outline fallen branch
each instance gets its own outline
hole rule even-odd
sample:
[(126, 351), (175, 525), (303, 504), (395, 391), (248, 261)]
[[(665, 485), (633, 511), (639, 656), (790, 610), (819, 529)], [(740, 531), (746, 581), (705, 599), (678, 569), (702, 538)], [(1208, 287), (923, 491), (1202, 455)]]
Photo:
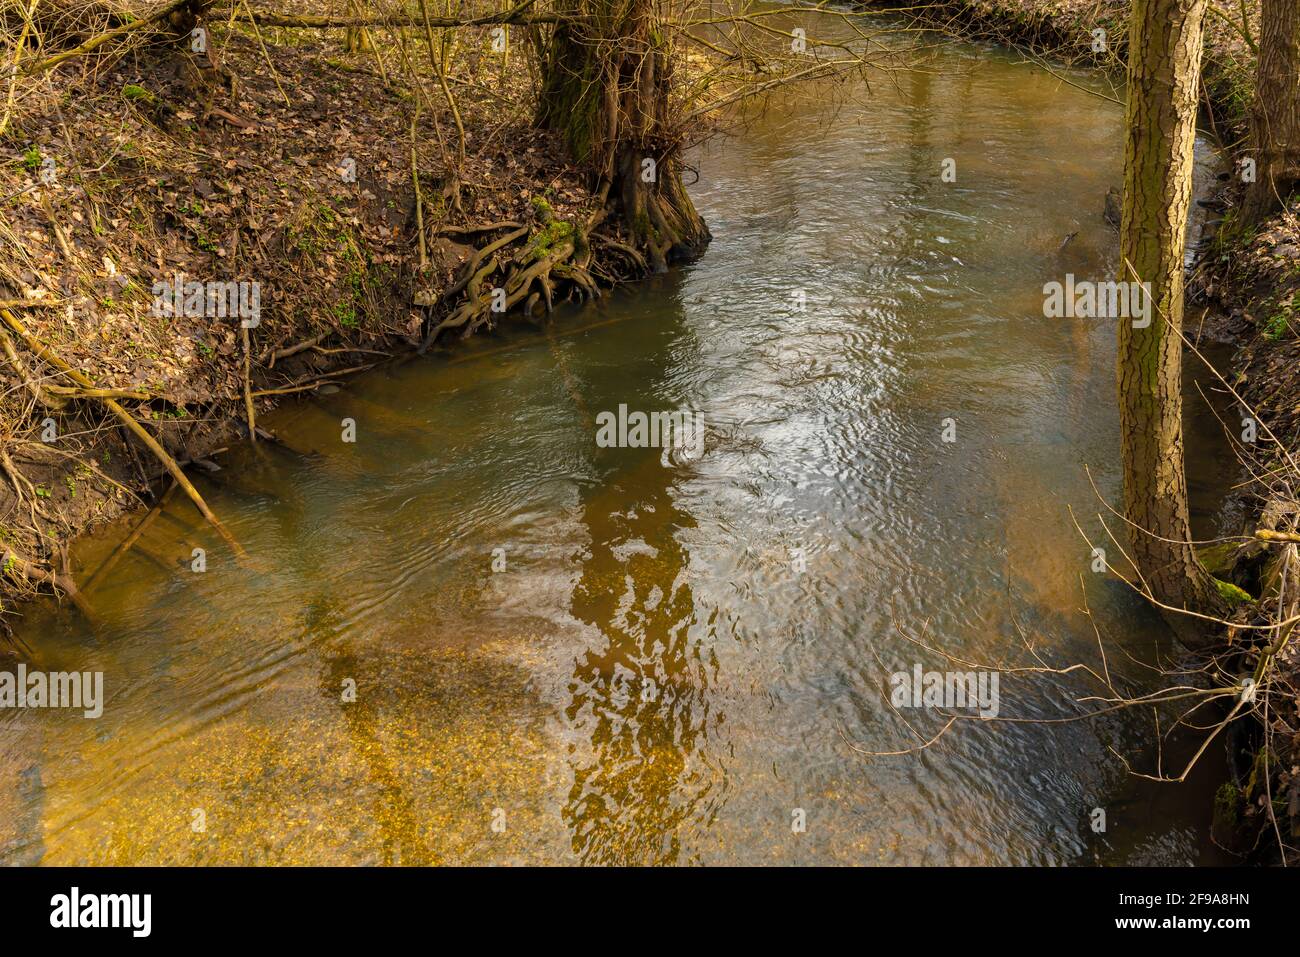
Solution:
[(80, 591), (70, 577), (59, 573), (52, 567), (43, 567), (38, 563), (19, 554), (11, 548), (5, 548), (0, 556), (0, 574), (22, 583), (34, 582), (48, 585), (65, 594), (91, 623), (97, 623), (97, 617)]
[(76, 399), (123, 399), (145, 401), (150, 401), (159, 397), (148, 393), (136, 391), (107, 388), (69, 387), (47, 384), (45, 388), (50, 392), (59, 396)]
[(257, 439), (255, 405), (253, 399), (251, 387), (251, 347), (250, 334), (247, 326), (241, 325), (241, 335), (243, 351), (243, 390), (246, 418), (250, 441), (255, 444)]
[(512, 228), (519, 228), (522, 224), (516, 221), (505, 221), (493, 222), (480, 225), (454, 226), (440, 226), (433, 235), (468, 235), (494, 231), (499, 229)]
[(469, 18), (451, 17), (434, 17), (426, 18), (408, 15), (332, 16), (274, 14), (268, 13), (234, 14), (234, 22), (252, 22), (260, 25), (286, 28), (325, 29), (382, 27), (413, 27), (455, 28), (489, 25), (519, 25), (554, 24), (566, 19), (556, 14), (524, 15), (536, 0), (527, 1), (508, 11)]
[[(114, 399), (99, 399), (163, 464), (181, 486), (200, 512), (240, 558), (246, 557), (245, 552), (212, 511), (175, 461), (136, 419)], [(95, 385), (89, 378), (70, 366), (31, 335), (17, 318), (8, 309), (0, 309), (0, 317), (27, 345), (30, 350), (40, 358), (61, 371), (80, 385), (88, 389), (94, 389)]]
[(310, 390), (326, 384), (331, 384), (338, 378), (368, 370), (379, 364), (375, 362), (334, 371), (312, 380), (310, 376), (285, 387), (258, 390), (251, 393), (254, 398), (271, 395), (281, 395)]
[(213, 106), (208, 109), (209, 115), (214, 115), (226, 120), (230, 124), (241, 129), (249, 129), (256, 130), (260, 128), (259, 124), (254, 121), (242, 118), (220, 107)]
[(0, 328), (0, 351), (3, 351), (5, 358), (24, 386), (32, 395), (38, 404), (48, 411), (61, 411), (66, 405), (66, 401), (46, 385), (42, 385), (37, 378), (27, 370), (16, 350), (10, 337), (4, 330)]
[(268, 350), (259, 358), (259, 362), (271, 369), (281, 359), (289, 357), (317, 346), (331, 335), (331, 331), (327, 331), (311, 339), (300, 342), (294, 345), (282, 348)]
[(190, 4), (192, 0), (173, 0), (148, 16), (137, 19), (91, 38), (78, 46), (45, 59), (31, 59), (19, 67), (19, 72), (28, 75), (44, 72), (55, 67), (68, 60), (91, 52), (105, 43), (140, 29), (166, 17), (175, 11)]
[(154, 505), (133, 531), (100, 565), (85, 582), (84, 591), (90, 591), (94, 586), (132, 547), (153, 521), (158, 517), (178, 486), (174, 481), (170, 487), (162, 494)]

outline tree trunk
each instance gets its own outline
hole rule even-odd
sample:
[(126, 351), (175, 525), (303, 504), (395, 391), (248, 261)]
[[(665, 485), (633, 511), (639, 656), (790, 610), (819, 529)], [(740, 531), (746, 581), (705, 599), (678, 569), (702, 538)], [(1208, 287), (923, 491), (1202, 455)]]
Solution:
[(1251, 129), (1256, 163), (1255, 182), (1249, 185), (1243, 211), (1244, 222), (1257, 223), (1281, 206), (1300, 181), (1300, 0), (1262, 0), (1260, 36), (1255, 98), (1251, 112)]
[(556, 26), (547, 53), (537, 120), (539, 126), (562, 133), (573, 159), (593, 167), (599, 188), (607, 188), (612, 205), (621, 212), (634, 246), (644, 251), (653, 270), (662, 271), (671, 260), (693, 257), (709, 241), (710, 234), (686, 192), (681, 179), (679, 139), (670, 115), (672, 62), (663, 33), (656, 27), (655, 0), (571, 0), (566, 12), (570, 16)]
[[(1148, 283), (1148, 326), (1138, 329), (1130, 319), (1119, 319), (1118, 380), (1122, 435), (1123, 507), (1130, 526), (1131, 556), (1157, 602), (1204, 612), (1217, 610), (1222, 602), (1214, 580), (1200, 564), (1191, 543), (1183, 453), (1181, 377), (1185, 234), (1192, 189), (1192, 164), (1204, 16), (1208, 0), (1134, 0), (1130, 33), (1124, 204), (1121, 228), (1120, 281)], [(1183, 643), (1196, 646), (1201, 629), (1186, 615), (1169, 615)]]

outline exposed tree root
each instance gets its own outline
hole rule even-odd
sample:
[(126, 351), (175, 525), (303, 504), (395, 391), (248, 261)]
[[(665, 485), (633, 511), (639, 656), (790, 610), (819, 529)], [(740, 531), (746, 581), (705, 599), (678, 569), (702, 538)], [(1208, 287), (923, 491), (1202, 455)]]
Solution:
[(420, 352), (424, 353), (444, 332), (459, 331), (463, 339), (515, 309), (530, 317), (541, 307), (549, 315), (559, 296), (584, 302), (600, 296), (599, 285), (590, 271), (591, 251), (587, 235), (591, 226), (606, 219), (603, 209), (586, 224), (577, 225), (557, 220), (544, 200), (535, 201), (536, 222), (531, 226), (521, 226), (511, 220), (478, 227), (442, 227), (439, 232), (463, 234), (508, 231), (477, 248), (462, 267), (459, 276), (446, 290), (426, 320), (426, 332)]
[[(688, 233), (650, 192), (630, 191), (648, 226), (640, 231), (622, 212), (623, 200), (608, 201), (609, 187), (603, 187), (596, 196), (601, 204), (583, 224), (558, 221), (543, 200), (535, 201), (535, 221), (530, 227), (507, 221), (465, 227), (441, 226), (434, 235), (463, 235), (505, 232), (476, 248), (437, 303), (428, 310), (421, 355), (443, 334), (457, 331), (463, 339), (508, 314), (549, 314), (560, 301), (590, 302), (602, 296), (602, 288), (657, 272), (686, 248), (697, 249), (701, 241), (698, 235), (682, 238)], [(609, 251), (600, 263), (593, 262), (594, 245)], [(595, 232), (605, 224), (613, 227), (610, 235)], [(645, 254), (632, 244), (641, 244)]]

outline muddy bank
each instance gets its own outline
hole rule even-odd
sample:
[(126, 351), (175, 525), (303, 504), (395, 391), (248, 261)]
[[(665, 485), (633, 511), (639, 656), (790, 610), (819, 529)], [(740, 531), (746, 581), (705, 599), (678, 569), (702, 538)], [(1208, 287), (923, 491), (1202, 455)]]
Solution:
[[(553, 135), (535, 129), (523, 108), (530, 79), (522, 61), (487, 55), (490, 34), (478, 29), (458, 48), (448, 78), (455, 90), (456, 113), (420, 117), (414, 97), (387, 81), (365, 49), (347, 54), (340, 31), (307, 35), (214, 28), (210, 49), (199, 56), (158, 41), (69, 63), (19, 103), (6, 132), (9, 159), (0, 169), (4, 237), (12, 252), (0, 266), (0, 298), (10, 317), (0, 329), (0, 543), (4, 549), (1, 623), (15, 614), (14, 600), (55, 585), (77, 597), (64, 546), (80, 532), (146, 502), (170, 483), (163, 460), (127, 434), (126, 420), (106, 405), (111, 400), (140, 422), (176, 463), (198, 465), (233, 441), (246, 441), (258, 412), (428, 343), (431, 326), (450, 312), (478, 250), (497, 242), (525, 266), (588, 221), (599, 204)], [(603, 283), (629, 276), (638, 264), (604, 246), (591, 250), (585, 268)], [(514, 309), (441, 334), (433, 348), (460, 334), (544, 311), (525, 286)], [(61, 363), (79, 372), (86, 382), (70, 384)], [(619, 225), (605, 225), (614, 242)]]

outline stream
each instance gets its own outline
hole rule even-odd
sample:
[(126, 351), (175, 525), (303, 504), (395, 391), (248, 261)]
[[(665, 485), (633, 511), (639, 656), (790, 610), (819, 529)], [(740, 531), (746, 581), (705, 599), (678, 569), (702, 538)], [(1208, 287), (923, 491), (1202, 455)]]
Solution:
[[(515, 322), (428, 359), (391, 364), (310, 399), (289, 402), (261, 422), (286, 442), (234, 447), (194, 481), (252, 558), (241, 568), (180, 495), (88, 595), (102, 621), (97, 631), (51, 600), (30, 606), (18, 629), (40, 669), (103, 672), (105, 708), (97, 721), (67, 709), (0, 710), (0, 863), (327, 864), (1223, 864), (1209, 836), (1212, 795), (1223, 774), (1216, 747), (1184, 786), (1148, 784), (1125, 771), (1154, 769), (1151, 718), (1135, 710), (1068, 724), (964, 720), (926, 750), (891, 757), (940, 731), (940, 716), (890, 704), (891, 673), (953, 668), (937, 651), (1001, 669), (1001, 717), (1063, 718), (1098, 687), (1081, 676), (1010, 675), (1012, 666), (1098, 662), (1096, 630), (1107, 639), (1112, 677), (1133, 694), (1161, 686), (1144, 663), (1175, 652), (1163, 623), (1119, 580), (1092, 572), (1089, 544), (1106, 536), (1096, 515), (1119, 497), (1114, 321), (1043, 318), (1044, 282), (1113, 277), (1117, 238), (1101, 217), (1105, 191), (1122, 183), (1122, 111), (1085, 72), (1056, 75), (1003, 50), (933, 40), (908, 69), (864, 83), (809, 84), (737, 113), (733, 128), (693, 151), (690, 190), (716, 239), (698, 262), (559, 314), (545, 330)], [(1219, 531), (1232, 462), (1213, 417), (1189, 384), (1189, 470), (1197, 535)], [(598, 422), (619, 409), (690, 413), (704, 423), (697, 455), (598, 443)], [(140, 520), (136, 514), (80, 540), (73, 563), (83, 581)], [(1217, 169), (1212, 143), (1199, 141), (1198, 196)], [(1197, 742), (1176, 737), (1165, 748), (1166, 769)], [(1092, 808), (1106, 810), (1105, 831), (1090, 827)], [(942, 181), (944, 159), (955, 159), (956, 182)], [(205, 549), (206, 571), (192, 571), (194, 548)]]

